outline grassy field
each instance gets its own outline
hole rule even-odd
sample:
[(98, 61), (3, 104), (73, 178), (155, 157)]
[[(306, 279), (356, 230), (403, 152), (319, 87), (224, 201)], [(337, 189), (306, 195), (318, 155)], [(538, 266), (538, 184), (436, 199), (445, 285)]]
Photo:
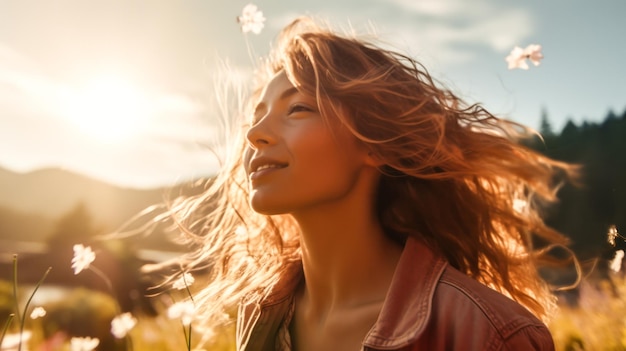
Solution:
[[(569, 351), (582, 350), (593, 351), (626, 350), (626, 297), (626, 280), (620, 275), (612, 275), (613, 287), (607, 281), (594, 285), (584, 281), (579, 287), (577, 305), (560, 304), (560, 310), (549, 325), (555, 341), (557, 351)], [(102, 339), (100, 348), (109, 351), (125, 349), (129, 346), (110, 336), (109, 321), (115, 313), (115, 304), (108, 295), (79, 289), (60, 301), (43, 306), (48, 310), (47, 316), (36, 319), (26, 319), (24, 327), (32, 333), (26, 350), (51, 351), (55, 350), (70, 351), (69, 336), (63, 332), (64, 328), (78, 328), (82, 332)], [(158, 315), (152, 316), (137, 314), (138, 323), (129, 333), (133, 351), (177, 351), (186, 349), (184, 329), (179, 320), (172, 320), (167, 317), (165, 307), (160, 307)], [(234, 325), (217, 333), (211, 343), (206, 343), (201, 348), (197, 345), (203, 335), (197, 332), (192, 332), (192, 349), (202, 350), (234, 351)], [(0, 312), (7, 313), (13, 306), (8, 296), (11, 292), (9, 283), (5, 282), (0, 285)], [(15, 321), (9, 329), (7, 333), (15, 333), (19, 330)], [(79, 317), (85, 318), (77, 322), (70, 319)]]
[(621, 275), (612, 275), (613, 287), (607, 280), (595, 285), (585, 282), (581, 283), (579, 290), (578, 306), (570, 306), (562, 304), (559, 312), (549, 325), (558, 351), (586, 350), (591, 351), (609, 351), (626, 350), (626, 280)]

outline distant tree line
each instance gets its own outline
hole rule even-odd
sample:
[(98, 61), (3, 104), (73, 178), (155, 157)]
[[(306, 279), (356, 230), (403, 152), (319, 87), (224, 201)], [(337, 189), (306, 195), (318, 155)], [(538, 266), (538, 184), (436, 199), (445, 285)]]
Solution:
[[(558, 191), (559, 203), (548, 211), (545, 217), (548, 224), (571, 238), (573, 250), (583, 257), (599, 256), (611, 250), (607, 246), (607, 232), (610, 226), (615, 225), (621, 235), (626, 234), (626, 110), (619, 116), (611, 110), (602, 123), (583, 122), (580, 126), (569, 120), (559, 134), (555, 133), (552, 128), (545, 109), (542, 113), (540, 131), (542, 138), (536, 138), (529, 142), (529, 146), (550, 157), (559, 160), (581, 165), (580, 186), (567, 183)], [(626, 246), (624, 242), (618, 240), (617, 247)]]

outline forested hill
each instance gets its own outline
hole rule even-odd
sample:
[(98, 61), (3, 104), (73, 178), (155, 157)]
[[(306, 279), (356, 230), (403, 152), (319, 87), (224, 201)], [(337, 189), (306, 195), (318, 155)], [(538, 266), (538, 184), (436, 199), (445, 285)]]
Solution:
[[(43, 242), (49, 239), (63, 221), (73, 220), (79, 223), (88, 224), (93, 228), (82, 228), (83, 232), (103, 233), (112, 231), (146, 208), (156, 204), (163, 204), (167, 198), (192, 192), (191, 187), (185, 183), (170, 188), (140, 189), (122, 188), (61, 169), (46, 169), (25, 173), (17, 173), (0, 168), (0, 242), (12, 241)], [(146, 244), (157, 243), (152, 240), (145, 240)], [(162, 242), (157, 245), (162, 246)]]
[(148, 189), (131, 189), (123, 188), (58, 168), (47, 168), (25, 173), (18, 173), (4, 169), (0, 169), (0, 206), (7, 207), (19, 212), (32, 213), (52, 218), (58, 217), (68, 212), (79, 202), (84, 203), (105, 225), (116, 225), (120, 223), (132, 212), (137, 212), (148, 204), (155, 203), (163, 200), (166, 190), (165, 188)]
[[(607, 229), (614, 224), (623, 236), (626, 232), (626, 110), (620, 115), (610, 112), (601, 124), (585, 122), (579, 125), (569, 121), (559, 134), (551, 130), (548, 117), (544, 115), (542, 119), (541, 133), (545, 141), (536, 140), (531, 143), (532, 147), (555, 159), (580, 164), (582, 168), (582, 186), (576, 187), (570, 184), (565, 185), (559, 192), (560, 203), (549, 213), (547, 220), (552, 226), (569, 236), (573, 242), (572, 248), (584, 256), (598, 255), (607, 249)], [(618, 240), (618, 246), (625, 243)]]

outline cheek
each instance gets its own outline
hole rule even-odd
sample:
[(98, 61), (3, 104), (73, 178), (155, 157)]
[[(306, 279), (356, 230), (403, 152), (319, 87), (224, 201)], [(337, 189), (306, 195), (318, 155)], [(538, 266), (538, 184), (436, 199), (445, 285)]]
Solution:
[(290, 141), (291, 146), (289, 150), (292, 154), (293, 159), (297, 162), (299, 167), (306, 168), (313, 168), (322, 166), (338, 156), (341, 146), (337, 141), (333, 139), (329, 133), (313, 129), (305, 133), (301, 133), (293, 137)]
[(361, 156), (357, 149), (353, 140), (348, 138), (342, 139), (336, 139), (329, 135), (309, 135), (306, 140), (306, 144), (301, 147), (293, 149), (294, 155), (294, 159), (298, 162), (295, 168), (298, 172), (297, 179), (305, 179), (311, 184), (311, 188), (316, 187), (327, 188), (342, 187), (353, 180), (355, 174), (360, 168), (362, 164)]

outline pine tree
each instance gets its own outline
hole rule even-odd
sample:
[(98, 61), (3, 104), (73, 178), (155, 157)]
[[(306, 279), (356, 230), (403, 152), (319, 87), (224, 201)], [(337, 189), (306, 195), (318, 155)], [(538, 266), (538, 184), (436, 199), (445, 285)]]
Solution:
[(548, 113), (546, 107), (544, 106), (541, 110), (540, 129), (539, 131), (544, 138), (548, 137), (552, 137), (555, 135), (553, 131), (551, 123), (549, 120)]

